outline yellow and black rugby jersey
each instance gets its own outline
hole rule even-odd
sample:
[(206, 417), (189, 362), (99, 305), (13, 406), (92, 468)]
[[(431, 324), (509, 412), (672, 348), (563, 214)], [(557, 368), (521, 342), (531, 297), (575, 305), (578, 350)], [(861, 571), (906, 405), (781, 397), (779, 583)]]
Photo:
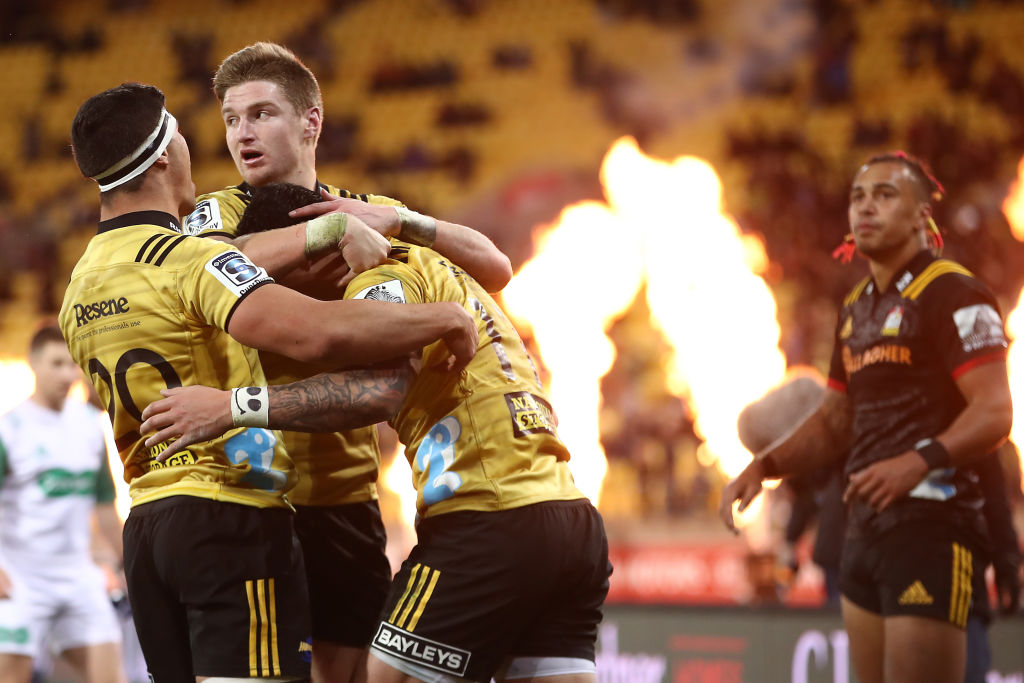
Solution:
[(177, 219), (161, 212), (136, 212), (103, 222), (73, 272), (58, 319), (75, 361), (87, 372), (110, 415), (134, 506), (173, 495), (187, 495), (263, 507), (288, 505), (282, 495), (294, 484), (295, 474), (278, 432), (264, 429), (233, 429), (220, 438), (195, 445), (161, 464), (154, 459), (167, 445), (146, 448), (139, 430), (142, 409), (160, 397), (160, 389), (200, 383), (222, 388), (266, 384), (256, 351), (234, 341), (225, 331), (237, 304), (254, 289), (274, 281), (229, 245), (179, 234)]
[[(869, 278), (862, 281), (846, 297), (838, 316), (828, 386), (847, 394), (852, 410), (851, 444), (845, 467), (846, 476), (881, 460), (894, 457), (945, 431), (967, 405), (955, 382), (962, 374), (984, 363), (1005, 363), (1008, 344), (997, 302), (987, 287), (954, 261), (934, 258), (928, 250), (922, 250), (901, 269), (884, 292)], [(953, 507), (962, 509), (965, 517), (976, 517), (981, 501), (973, 471), (952, 467), (932, 470), (916, 489), (877, 514), (865, 503), (856, 500), (849, 508), (849, 519), (854, 525), (868, 522), (879, 528), (939, 512), (945, 520)]]
[[(285, 445), (298, 474), (297, 484), (289, 493), (290, 500), (297, 505), (324, 506), (363, 502), (377, 498), (376, 482), (378, 477), (380, 457), (376, 428), (372, 426), (339, 433), (312, 433), (284, 432)], [(219, 191), (201, 195), (192, 214), (185, 219), (185, 231), (203, 237), (222, 236), (232, 238), (237, 237), (237, 226), (250, 201), (249, 186), (244, 183)], [(261, 360), (269, 385), (284, 384), (316, 374), (323, 370), (276, 354), (260, 353)], [(401, 206), (401, 202), (384, 196), (353, 193), (338, 187), (317, 183), (334, 196), (358, 199), (373, 204)]]
[(457, 510), (504, 510), (544, 501), (577, 499), (584, 497), (574, 484), (567, 465), (569, 453), (557, 435), (549, 401), (539, 383), (531, 359), (510, 322), (489, 295), (468, 274), (432, 250), (416, 247), (392, 249), (392, 260), (357, 276), (347, 287), (346, 298), (415, 303), (453, 301), (462, 304), (477, 320), (480, 342), (476, 356), (460, 375), (432, 369), (448, 356), (447, 348), (439, 341), (423, 349), (421, 370), (392, 424), (406, 448), (418, 494), (418, 513), (424, 517)]

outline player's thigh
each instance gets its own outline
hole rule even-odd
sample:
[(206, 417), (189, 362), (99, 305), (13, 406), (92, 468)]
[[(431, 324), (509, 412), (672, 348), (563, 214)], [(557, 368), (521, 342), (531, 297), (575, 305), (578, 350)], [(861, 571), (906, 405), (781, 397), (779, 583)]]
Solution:
[(32, 661), (40, 655), (42, 646), (48, 633), (50, 620), (60, 611), (60, 600), (48, 591), (45, 584), (36, 585), (28, 570), (17, 571), (8, 565), (6, 569), (13, 584), (11, 596), (0, 600), (0, 655), (10, 667), (0, 667), (0, 673), (11, 669), (13, 678), (19, 680), (26, 661), (31, 677)]
[[(294, 529), (302, 547), (309, 589), (313, 643), (329, 643), (343, 647), (366, 649), (374, 633), (391, 583), (391, 566), (386, 554), (386, 536), (377, 501), (368, 501), (338, 506), (297, 506)], [(344, 671), (337, 672), (338, 680), (345, 680)]]
[(33, 658), (26, 655), (15, 654), (7, 652), (0, 652), (0, 683), (30, 683), (33, 672)]
[(165, 552), (175, 554), (179, 563), (177, 586), (186, 614), (193, 667), (196, 675), (210, 677), (309, 677), (310, 637), (308, 596), (300, 546), (294, 535), (290, 511), (202, 501), (188, 512), (191, 539)]
[[(468, 679), (486, 682), (511, 655), (589, 658), (592, 667), (594, 639), (609, 572), (606, 547), (581, 559), (573, 544), (580, 533), (573, 520), (581, 514), (559, 514), (567, 509), (593, 507), (583, 500), (532, 505), (498, 512), (454, 512), (427, 518), (418, 527), (419, 542), (396, 576), (370, 654), (396, 670), (426, 680)], [(569, 637), (542, 652), (519, 652), (526, 633), (543, 628), (552, 605), (558, 603), (565, 613), (572, 609), (584, 617), (575, 638)], [(583, 595), (586, 603), (579, 607), (571, 606), (571, 595)], [(605, 542), (598, 516), (591, 527), (601, 532), (596, 547)]]
[(326, 641), (319, 641), (314, 639), (311, 672), (312, 683), (367, 683), (367, 662), (368, 652), (366, 647), (359, 648), (339, 645)]
[(963, 683), (966, 663), (966, 638), (964, 630), (948, 622), (926, 617), (891, 616), (885, 618), (885, 656), (884, 660), (885, 680), (903, 683)]
[[(169, 556), (168, 549), (176, 548), (187, 531), (177, 524), (180, 517), (170, 509), (177, 503), (187, 504), (186, 497), (180, 496), (138, 506), (132, 509), (124, 525), (124, 570), (136, 634), (149, 674), (155, 683), (190, 680), (194, 675), (185, 607), (179, 599), (179, 592), (176, 584), (179, 571), (177, 559)], [(183, 526), (189, 522), (186, 515)]]
[(534, 579), (542, 588), (539, 601), (528, 625), (509, 649), (506, 673), (508, 679), (529, 679), (535, 675), (554, 676), (572, 676), (594, 672), (595, 645), (612, 569), (608, 557), (608, 543), (601, 515), (584, 499), (529, 507), (528, 525), (541, 531), (532, 541), (534, 554), (530, 564), (537, 566), (537, 558), (544, 558)]
[(101, 569), (90, 562), (67, 572), (67, 578), (59, 584), (64, 603), (60, 612), (53, 620), (50, 632), (50, 642), (56, 651), (80, 650), (94, 645), (119, 645), (122, 638), (121, 626), (106, 588), (106, 578)]
[(884, 667), (885, 642), (884, 621), (880, 614), (868, 610), (858, 605), (844, 595), (841, 599), (841, 607), (844, 626), (849, 636), (850, 655), (853, 666), (860, 683), (884, 683)]
[(87, 683), (124, 683), (125, 679), (122, 668), (122, 656), (120, 644), (116, 641), (98, 644), (79, 646), (63, 650), (61, 655), (82, 678)]

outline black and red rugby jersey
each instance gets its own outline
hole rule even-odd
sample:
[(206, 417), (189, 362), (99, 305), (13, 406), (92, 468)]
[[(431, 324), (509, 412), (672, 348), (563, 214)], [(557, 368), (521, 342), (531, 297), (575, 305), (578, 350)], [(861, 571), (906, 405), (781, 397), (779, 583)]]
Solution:
[[(987, 287), (956, 262), (936, 258), (925, 249), (913, 258), (885, 291), (879, 291), (870, 277), (860, 282), (846, 297), (838, 317), (828, 385), (848, 395), (853, 410), (850, 449), (845, 468), (846, 476), (882, 459), (894, 457), (943, 432), (966, 405), (955, 383), (961, 374), (982, 363), (1006, 361), (1007, 340), (996, 300)], [(982, 501), (976, 485), (976, 476), (970, 469), (935, 469), (908, 495), (877, 515), (863, 502), (851, 505), (850, 520), (880, 531), (898, 522), (918, 518), (961, 516), (973, 523)]]

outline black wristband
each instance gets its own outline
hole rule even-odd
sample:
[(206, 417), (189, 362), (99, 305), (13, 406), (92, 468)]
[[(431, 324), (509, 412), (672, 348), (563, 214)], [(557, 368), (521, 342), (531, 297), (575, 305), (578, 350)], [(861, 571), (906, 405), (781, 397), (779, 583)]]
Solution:
[(776, 462), (770, 453), (759, 458), (762, 465), (762, 471), (764, 478), (779, 478), (779, 470)]
[(949, 467), (951, 463), (951, 458), (949, 453), (942, 443), (933, 439), (927, 439), (915, 445), (915, 450), (925, 461), (928, 465), (929, 469), (935, 469)]

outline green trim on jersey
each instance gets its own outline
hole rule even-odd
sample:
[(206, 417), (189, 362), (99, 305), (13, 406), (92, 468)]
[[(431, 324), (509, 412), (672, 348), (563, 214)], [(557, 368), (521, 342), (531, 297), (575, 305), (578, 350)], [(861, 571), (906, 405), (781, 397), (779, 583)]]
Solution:
[(5, 478), (9, 471), (7, 452), (2, 440), (0, 440), (0, 486), (2, 486)]

